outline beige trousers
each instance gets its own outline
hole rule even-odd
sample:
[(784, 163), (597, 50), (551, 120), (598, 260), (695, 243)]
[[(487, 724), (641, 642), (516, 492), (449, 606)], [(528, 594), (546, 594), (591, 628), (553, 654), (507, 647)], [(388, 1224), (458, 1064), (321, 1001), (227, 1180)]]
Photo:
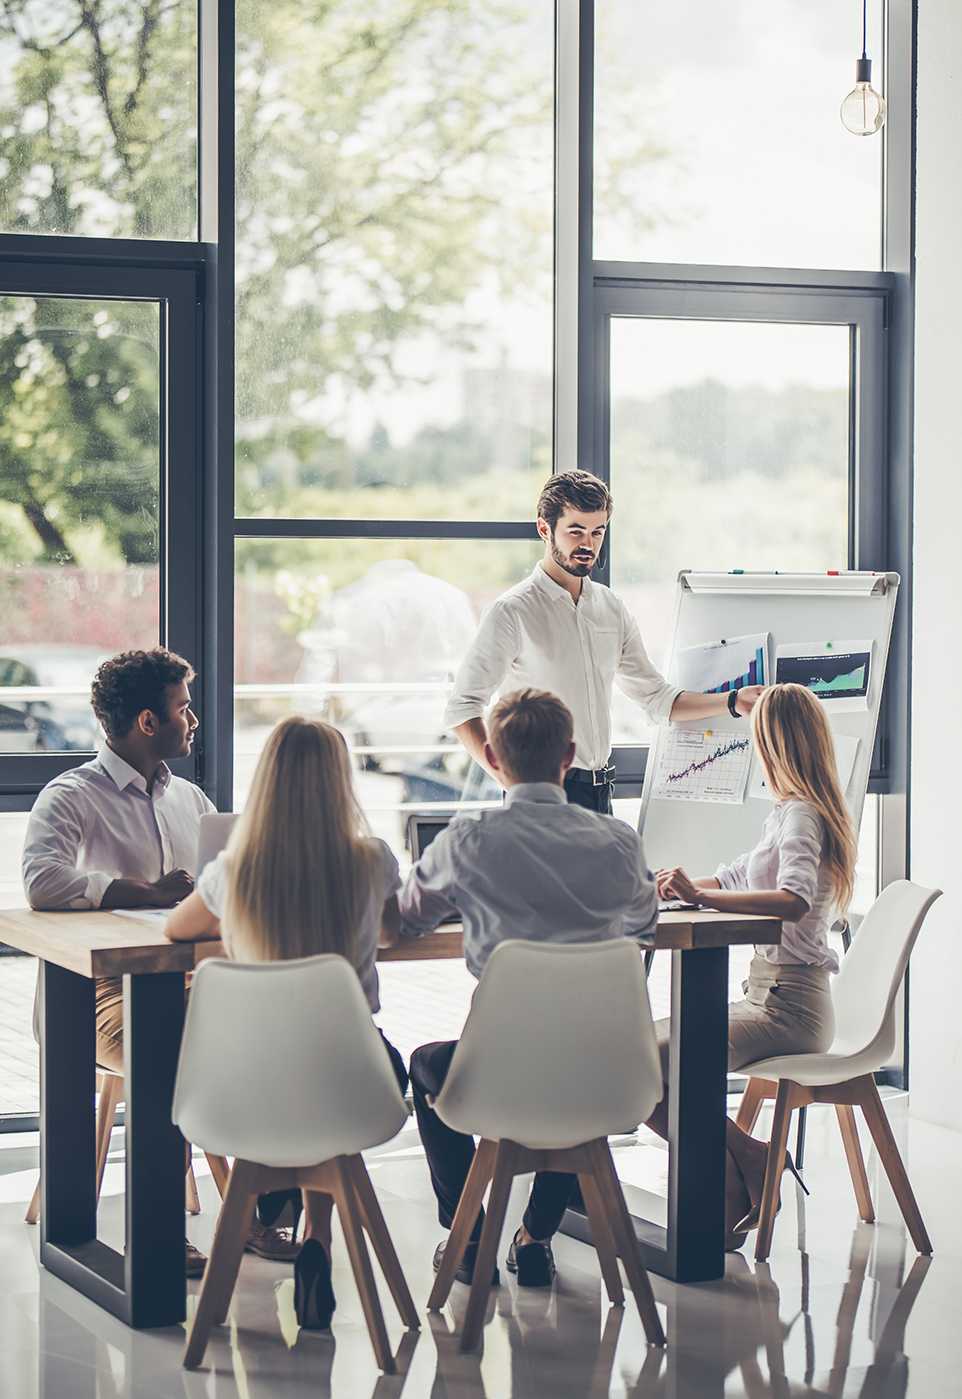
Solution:
[[(728, 1067), (730, 1071), (759, 1060), (779, 1055), (825, 1052), (834, 1038), (835, 1023), (830, 988), (830, 974), (827, 969), (811, 965), (775, 964), (756, 954), (751, 963), (748, 980), (743, 984), (745, 998), (729, 1005), (728, 1034)], [(667, 1084), (670, 1031), (670, 1020), (664, 1019), (654, 1023), (662, 1066), (663, 1079)]]
[[(103, 978), (97, 980), (95, 988), (95, 1049), (96, 1064), (122, 1075), (124, 1071), (123, 1026), (123, 978)], [(185, 978), (188, 992), (192, 973)]]
[(124, 1071), (123, 1032), (123, 978), (104, 978), (97, 980), (95, 988), (95, 1005), (96, 1061), (98, 1065), (122, 1075)]

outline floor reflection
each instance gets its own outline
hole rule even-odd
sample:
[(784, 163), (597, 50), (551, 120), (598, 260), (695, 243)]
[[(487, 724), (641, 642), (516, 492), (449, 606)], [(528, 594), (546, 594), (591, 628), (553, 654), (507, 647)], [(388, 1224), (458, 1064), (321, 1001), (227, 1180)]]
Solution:
[[(523, 1293), (509, 1283), (491, 1294), (482, 1352), (463, 1356), (458, 1345), (468, 1290), (458, 1287), (443, 1314), (424, 1317), (421, 1333), (403, 1333), (392, 1315), (397, 1375), (380, 1375), (373, 1364), (360, 1314), (347, 1299), (333, 1336), (297, 1335), (288, 1282), (262, 1267), (252, 1271), (225, 1328), (216, 1331), (203, 1369), (190, 1375), (180, 1368), (184, 1328), (135, 1333), (42, 1272), (39, 1279), (37, 1393), (44, 1399), (268, 1399), (335, 1394), (357, 1399), (539, 1399), (563, 1395), (586, 1399), (708, 1399), (742, 1395), (749, 1399), (804, 1395), (841, 1399), (907, 1399), (910, 1369), (905, 1349), (906, 1328), (933, 1261), (913, 1255), (900, 1228), (859, 1224), (851, 1235), (847, 1269), (805, 1248), (805, 1215), (798, 1209), (798, 1248), (783, 1248), (772, 1268), (744, 1254), (730, 1255), (723, 1282), (682, 1288), (656, 1279), (655, 1288), (669, 1343), (665, 1351), (647, 1347), (630, 1292), (624, 1309), (611, 1308), (586, 1253), (571, 1253), (583, 1266), (565, 1266), (553, 1291)], [(9, 1389), (10, 1368), (0, 1374), (0, 1395), (29, 1399), (33, 1386)]]

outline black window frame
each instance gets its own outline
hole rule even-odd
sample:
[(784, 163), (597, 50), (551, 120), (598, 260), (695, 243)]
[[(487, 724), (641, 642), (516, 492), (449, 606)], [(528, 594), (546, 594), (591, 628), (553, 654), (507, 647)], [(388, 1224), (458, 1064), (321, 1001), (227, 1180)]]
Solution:
[[(100, 240), (95, 250), (84, 240), (5, 235), (0, 236), (0, 295), (148, 302), (159, 306), (160, 422), (159, 461), (160, 608), (158, 640), (191, 658), (199, 654), (201, 629), (200, 578), (203, 515), (199, 505), (200, 459), (200, 405), (197, 387), (201, 353), (199, 305), (200, 269), (195, 258), (185, 257), (183, 244), (131, 244), (121, 239), (119, 248)], [(56, 775), (89, 760), (93, 753), (0, 754), (0, 812), (29, 811), (37, 792)], [(186, 776), (198, 776), (196, 760), (187, 758), (180, 767)]]

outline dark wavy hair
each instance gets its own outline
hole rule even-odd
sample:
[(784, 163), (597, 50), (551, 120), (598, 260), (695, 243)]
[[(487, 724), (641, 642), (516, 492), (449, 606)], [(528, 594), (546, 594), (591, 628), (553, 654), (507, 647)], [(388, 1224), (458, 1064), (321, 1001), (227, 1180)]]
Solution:
[(103, 662), (97, 670), (91, 689), (91, 702), (95, 714), (109, 738), (119, 739), (127, 736), (141, 711), (150, 710), (164, 722), (168, 719), (165, 691), (167, 686), (193, 681), (195, 673), (188, 660), (162, 647), (156, 647), (148, 651), (138, 650), (124, 652)]
[(553, 532), (560, 516), (568, 507), (588, 512), (605, 510), (610, 519), (613, 507), (613, 499), (607, 486), (601, 479), (589, 472), (581, 470), (573, 470), (554, 475), (545, 483), (538, 501), (537, 516), (545, 520)]

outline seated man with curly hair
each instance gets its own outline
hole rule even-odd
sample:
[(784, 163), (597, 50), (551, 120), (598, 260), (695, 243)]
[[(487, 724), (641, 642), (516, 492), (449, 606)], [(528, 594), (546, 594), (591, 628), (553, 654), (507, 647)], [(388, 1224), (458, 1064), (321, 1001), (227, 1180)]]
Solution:
[[(29, 817), (21, 867), (26, 895), (32, 908), (44, 910), (171, 908), (193, 890), (200, 817), (216, 809), (197, 785), (171, 773), (169, 762), (189, 755), (198, 724), (188, 687), (195, 674), (188, 661), (163, 647), (122, 653), (102, 663), (93, 681), (90, 702), (106, 736), (97, 758), (55, 777), (40, 793)], [(123, 999), (121, 978), (100, 979), (95, 987), (96, 1059), (105, 1067), (123, 1073)], [(282, 1231), (255, 1223), (248, 1247), (266, 1257), (287, 1260), (297, 1249)], [(188, 1243), (188, 1274), (197, 1275), (204, 1269), (204, 1257)]]

